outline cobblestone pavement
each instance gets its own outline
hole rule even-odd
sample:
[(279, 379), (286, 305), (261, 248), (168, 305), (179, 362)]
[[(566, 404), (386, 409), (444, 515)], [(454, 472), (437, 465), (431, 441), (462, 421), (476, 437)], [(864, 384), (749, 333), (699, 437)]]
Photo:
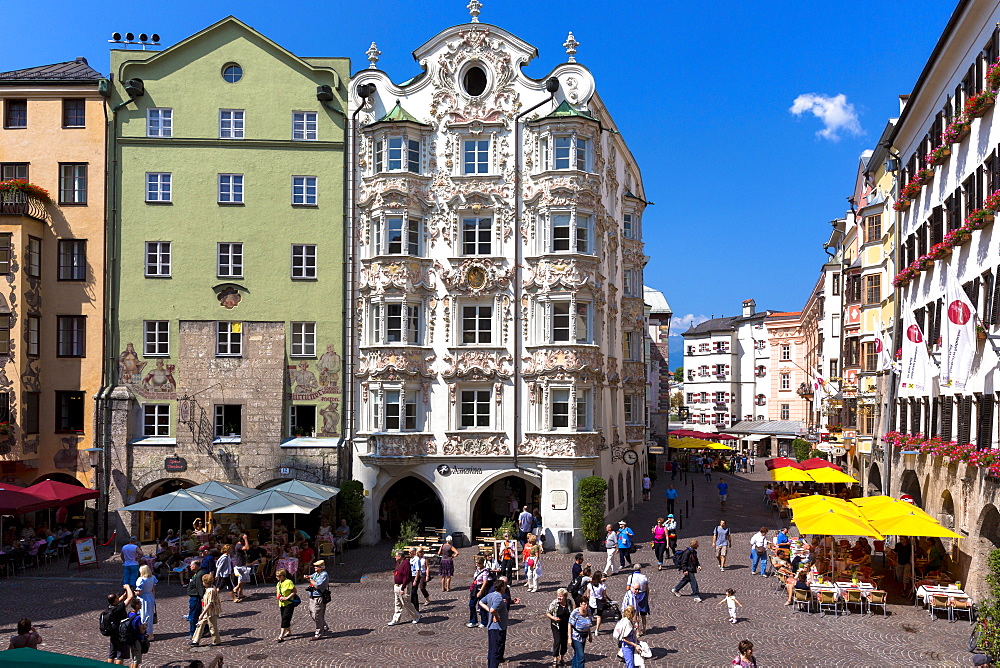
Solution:
[[(709, 536), (720, 516), (715, 485), (696, 474), (679, 481), (679, 509), (690, 508), (680, 532), (682, 543), (697, 536), (704, 570), (699, 576), (704, 603), (695, 603), (688, 594), (678, 600), (668, 592), (679, 580), (676, 570), (657, 572), (648, 543), (637, 554), (651, 580), (651, 629), (646, 637), (655, 654), (646, 666), (727, 666), (740, 639), (752, 639), (760, 666), (949, 666), (971, 664), (966, 648), (970, 625), (964, 622), (931, 621), (925, 611), (896, 597), (888, 618), (851, 615), (836, 617), (793, 612), (774, 591), (776, 580), (748, 576), (748, 537), (763, 524), (774, 528), (778, 520), (759, 503), (766, 472), (728, 478), (730, 485), (729, 510), (723, 515), (734, 532), (729, 565), (724, 573), (715, 568)], [(229, 666), (485, 666), (486, 635), (482, 629), (466, 629), (470, 549), (459, 556), (453, 592), (441, 593), (438, 579), (431, 581), (432, 602), (424, 607), (421, 624), (386, 627), (392, 613), (389, 547), (385, 544), (347, 552), (348, 565), (334, 568), (333, 600), (327, 617), (333, 633), (318, 642), (307, 642), (312, 630), (305, 604), (294, 612), (293, 640), (276, 645), (278, 617), (271, 584), (252, 587), (248, 600), (233, 605), (224, 594), (221, 647), (188, 647), (185, 591), (175, 583), (158, 585), (158, 626), (145, 666), (178, 666), (193, 658), (209, 659), (221, 650)], [(13, 634), (16, 620), (25, 615), (34, 621), (48, 649), (105, 659), (107, 642), (96, 629), (103, 598), (120, 582), (120, 564), (105, 561), (101, 568), (78, 574), (59, 563), (0, 581), (0, 638)], [(550, 632), (542, 611), (568, 579), (571, 555), (550, 554), (544, 558), (540, 592), (528, 594), (521, 585), (514, 590), (524, 604), (513, 609), (506, 654), (511, 666), (549, 665)], [(657, 515), (665, 514), (662, 498), (665, 482), (662, 478), (653, 488), (653, 500), (639, 505), (628, 517), (638, 537), (645, 539)], [(588, 664), (596, 666), (618, 666), (610, 628), (588, 646)], [(726, 587), (733, 587), (743, 605), (738, 625), (729, 625), (725, 608), (718, 604)], [(625, 587), (622, 576), (612, 577), (609, 590), (619, 601)], [(588, 552), (586, 559), (600, 569), (605, 555)]]

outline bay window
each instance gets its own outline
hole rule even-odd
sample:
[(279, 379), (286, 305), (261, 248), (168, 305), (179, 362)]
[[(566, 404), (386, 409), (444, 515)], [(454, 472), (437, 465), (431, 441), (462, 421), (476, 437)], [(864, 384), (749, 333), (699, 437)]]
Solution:
[(592, 329), (591, 304), (587, 302), (578, 302), (574, 299), (563, 301), (553, 301), (550, 305), (549, 343), (574, 343), (583, 344), (592, 343)]
[(422, 305), (402, 302), (377, 302), (371, 305), (371, 341), (376, 344), (422, 345)]
[(574, 212), (562, 212), (551, 214), (550, 252), (565, 252), (569, 251), (586, 254), (593, 254), (593, 217), (588, 214), (582, 214)]
[(573, 134), (558, 134), (545, 136), (540, 139), (540, 167), (541, 171), (552, 170), (568, 170), (591, 171), (591, 139)]
[(420, 256), (423, 220), (416, 218), (411, 218), (400, 215), (388, 215), (390, 216), (374, 218), (372, 222), (372, 247), (373, 255), (403, 255)]
[(390, 432), (415, 431), (419, 429), (418, 401), (420, 392), (419, 388), (394, 386), (392, 387), (381, 387), (370, 390), (369, 401), (371, 408), (369, 429), (374, 432)]
[(415, 139), (405, 136), (396, 136), (384, 137), (374, 141), (373, 169), (375, 173), (401, 171), (420, 173), (420, 163), (421, 143), (419, 139)]

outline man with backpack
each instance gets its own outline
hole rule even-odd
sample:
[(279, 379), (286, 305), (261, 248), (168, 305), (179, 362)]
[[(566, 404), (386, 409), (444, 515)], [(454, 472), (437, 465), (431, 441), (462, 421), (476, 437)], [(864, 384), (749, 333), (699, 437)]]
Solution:
[(697, 554), (697, 549), (699, 544), (697, 540), (693, 540), (689, 543), (689, 547), (677, 555), (676, 560), (680, 570), (684, 572), (684, 575), (676, 587), (672, 589), (672, 593), (677, 597), (681, 597), (680, 590), (686, 585), (690, 583), (695, 602), (701, 602), (696, 575), (697, 571), (701, 570)]
[(131, 639), (120, 637), (120, 626), (122, 622), (127, 620), (129, 606), (135, 597), (132, 587), (125, 586), (123, 594), (107, 594), (107, 609), (100, 614), (99, 621), (100, 634), (109, 638), (108, 662), (123, 665), (131, 655)]
[(146, 625), (142, 622), (141, 613), (142, 601), (136, 596), (131, 602), (128, 617), (119, 624), (119, 638), (121, 642), (129, 645), (131, 652), (130, 667), (139, 668), (144, 654), (149, 651), (149, 642)]

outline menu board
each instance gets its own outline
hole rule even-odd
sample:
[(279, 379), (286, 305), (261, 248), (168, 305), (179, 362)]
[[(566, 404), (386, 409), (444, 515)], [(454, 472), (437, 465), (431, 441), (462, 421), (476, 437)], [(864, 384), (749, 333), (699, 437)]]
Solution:
[(80, 566), (91, 564), (97, 565), (98, 562), (94, 537), (75, 539), (75, 546), (78, 557), (78, 562)]

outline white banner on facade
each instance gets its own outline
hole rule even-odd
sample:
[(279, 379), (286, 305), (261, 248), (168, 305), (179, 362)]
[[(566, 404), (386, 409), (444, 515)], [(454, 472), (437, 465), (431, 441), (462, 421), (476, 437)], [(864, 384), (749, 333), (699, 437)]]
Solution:
[(949, 266), (946, 276), (944, 315), (941, 328), (942, 337), (941, 386), (959, 390), (964, 389), (972, 368), (976, 353), (975, 308), (962, 288), (953, 269)]
[(876, 333), (875, 343), (875, 347), (878, 354), (878, 371), (887, 371), (891, 370), (895, 373), (899, 373), (899, 364), (893, 359), (893, 355), (889, 347), (887, 337), (882, 333)]
[(823, 402), (829, 393), (826, 382), (819, 370), (817, 370), (813, 381), (814, 393), (814, 410), (822, 410)]
[(904, 332), (902, 350), (902, 365), (900, 381), (900, 396), (923, 396), (929, 385), (929, 381), (934, 373), (922, 331), (916, 323), (912, 313), (909, 309), (904, 309), (903, 316), (903, 322)]

